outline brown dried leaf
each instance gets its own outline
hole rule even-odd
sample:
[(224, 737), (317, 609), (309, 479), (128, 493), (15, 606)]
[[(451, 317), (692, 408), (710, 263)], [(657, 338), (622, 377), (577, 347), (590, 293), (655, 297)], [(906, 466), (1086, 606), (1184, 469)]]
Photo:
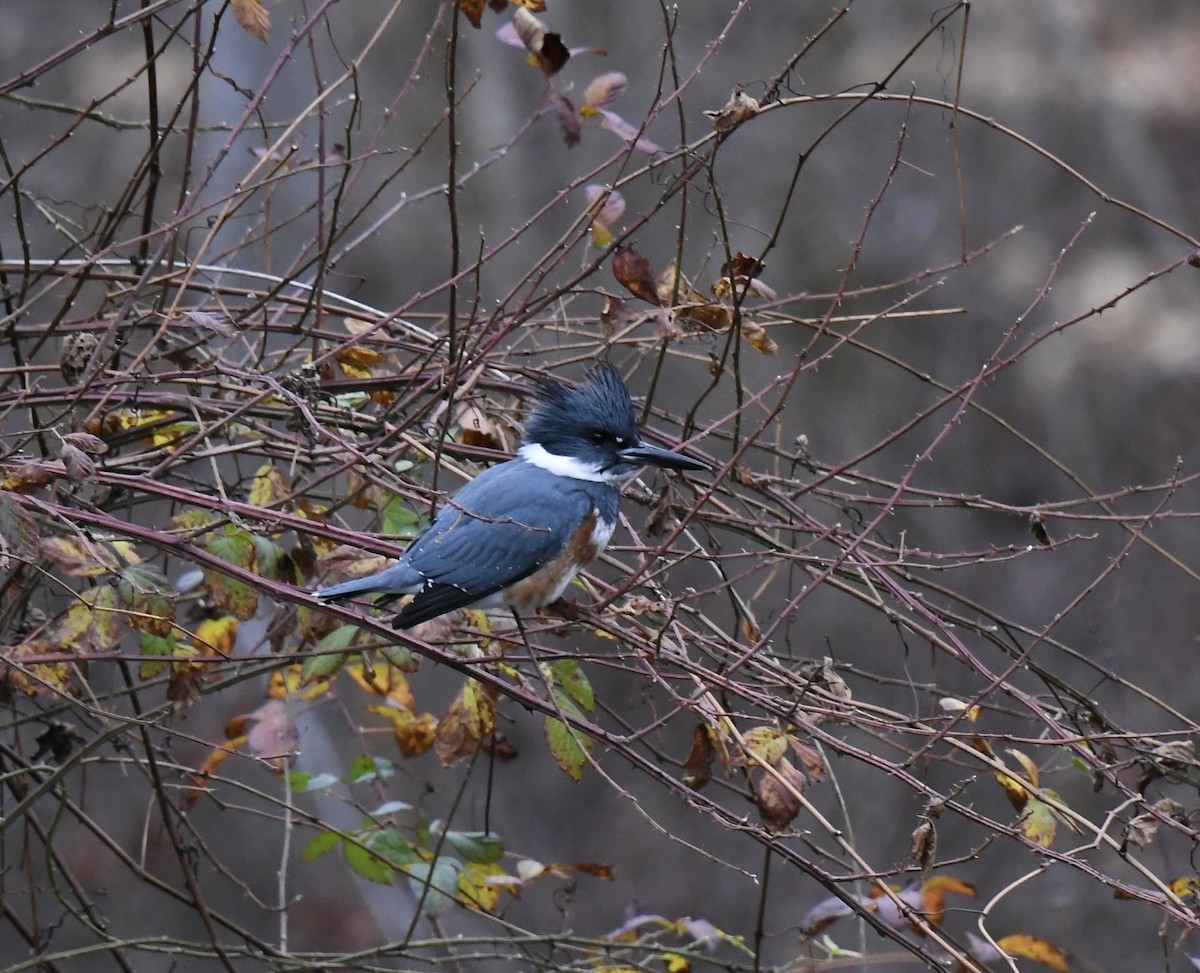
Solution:
[(466, 402), (458, 409), (455, 422), (459, 429), (457, 440), (465, 445), (493, 449), (502, 449), (503, 445), (495, 422), (482, 408), (471, 402)]
[(90, 454), (100, 455), (108, 452), (108, 446), (102, 439), (87, 432), (73, 432), (62, 437), (65, 442)]
[(816, 782), (820, 782), (825, 774), (825, 764), (819, 752), (813, 747), (789, 735), (788, 740), (789, 747), (799, 760), (806, 774)]
[(728, 132), (750, 118), (758, 114), (761, 109), (757, 100), (746, 95), (739, 89), (735, 88), (728, 103), (719, 111), (707, 111), (703, 113), (711, 119), (715, 130), (720, 133)]
[(497, 694), (495, 690), (469, 678), (437, 725), (435, 745), (438, 756), (445, 766), (450, 767), (474, 753), (479, 746), (482, 739), (490, 734), (495, 725), (496, 705)]
[(935, 826), (930, 818), (923, 818), (911, 834), (910, 857), (918, 866), (923, 874), (929, 871), (935, 861), (937, 838)]
[(348, 545), (339, 545), (329, 552), (318, 557), (317, 564), (324, 571), (334, 570), (352, 579), (364, 577), (384, 569), (387, 565), (390, 559), (381, 555), (370, 554), (359, 549)]
[(619, 247), (612, 260), (612, 270), (617, 281), (635, 296), (655, 306), (661, 306), (656, 289), (656, 281), (648, 260), (632, 247)]
[(804, 775), (785, 758), (780, 761), (776, 768), (778, 775), (763, 771), (758, 777), (756, 801), (764, 823), (769, 831), (778, 832), (786, 828), (800, 811), (801, 803), (798, 794), (803, 792), (805, 781)]
[(778, 346), (770, 337), (762, 325), (756, 322), (743, 320), (740, 331), (742, 337), (749, 345), (762, 354), (773, 357), (778, 351)]
[[(64, 380), (73, 385), (85, 376), (86, 371), (101, 340), (99, 334), (90, 330), (70, 332), (61, 339), (60, 348), (59, 368)], [(91, 322), (92, 325), (99, 326), (104, 322)]]
[(60, 448), (60, 456), (67, 476), (72, 482), (79, 483), (89, 482), (94, 476), (96, 471), (96, 465), (83, 450), (65, 441)]
[(33, 493), (62, 476), (62, 472), (53, 466), (36, 461), (29, 461), (11, 465), (6, 468), (4, 478), (0, 482), (0, 489), (7, 490), (16, 493)]
[(231, 6), (237, 23), (246, 31), (264, 43), (268, 40), (268, 35), (270, 24), (270, 16), (261, 0), (231, 0)]

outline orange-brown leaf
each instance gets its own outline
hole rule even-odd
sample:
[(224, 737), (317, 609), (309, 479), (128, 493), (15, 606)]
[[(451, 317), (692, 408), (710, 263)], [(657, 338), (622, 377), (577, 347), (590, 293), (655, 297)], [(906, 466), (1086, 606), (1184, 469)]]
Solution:
[(683, 780), (686, 785), (694, 790), (700, 790), (711, 778), (711, 765), (714, 755), (714, 732), (710, 726), (704, 723), (698, 723), (694, 729), (692, 748), (683, 766)]
[(778, 351), (778, 345), (767, 333), (764, 327), (756, 322), (743, 320), (740, 331), (743, 339), (755, 350), (766, 356), (774, 356)]
[(228, 746), (214, 748), (197, 771), (191, 775), (191, 785), (185, 789), (184, 798), (185, 806), (190, 809), (208, 789), (210, 778), (224, 761), (239, 747), (247, 741), (245, 736), (230, 740)]
[(658, 307), (660, 303), (656, 288), (656, 281), (649, 262), (645, 257), (631, 247), (619, 247), (612, 260), (612, 270), (617, 281), (635, 296)]
[(236, 21), (243, 29), (263, 42), (267, 42), (270, 23), (270, 16), (261, 0), (231, 0), (231, 5)]
[(1066, 958), (1062, 952), (1043, 939), (1026, 934), (1014, 934), (998, 940), (998, 944), (1006, 953), (1031, 959), (1062, 973), (1067, 973), (1068, 966)]
[(948, 891), (972, 897), (977, 894), (973, 885), (952, 876), (943, 875), (933, 877), (922, 884), (920, 890), (923, 903), (922, 910), (931, 925), (938, 926), (942, 923), (945, 913), (945, 896)]
[(485, 4), (483, 0), (459, 0), (459, 8), (463, 13), (474, 28), (478, 29), (481, 27), (482, 17)]

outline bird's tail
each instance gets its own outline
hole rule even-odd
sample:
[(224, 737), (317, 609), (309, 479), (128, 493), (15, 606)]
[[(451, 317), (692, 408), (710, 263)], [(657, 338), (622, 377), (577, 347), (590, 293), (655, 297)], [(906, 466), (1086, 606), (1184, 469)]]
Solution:
[(383, 571), (363, 578), (352, 580), (326, 588), (319, 589), (313, 592), (314, 597), (323, 601), (334, 601), (360, 594), (383, 593), (392, 595), (393, 599), (398, 595), (415, 591), (421, 587), (423, 579), (405, 566), (401, 564), (396, 564)]
[(357, 594), (368, 593), (378, 590), (378, 581), (373, 576), (349, 581), (329, 587), (316, 590), (313, 594), (315, 598), (325, 601), (335, 601), (350, 597)]

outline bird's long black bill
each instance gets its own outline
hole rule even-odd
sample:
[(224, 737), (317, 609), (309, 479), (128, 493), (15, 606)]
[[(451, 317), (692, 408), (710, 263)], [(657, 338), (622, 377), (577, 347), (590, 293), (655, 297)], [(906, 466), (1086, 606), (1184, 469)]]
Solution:
[(706, 463), (684, 455), (644, 443), (621, 449), (618, 454), (622, 461), (637, 465), (649, 464), (663, 468), (679, 470), (705, 471), (712, 468)]

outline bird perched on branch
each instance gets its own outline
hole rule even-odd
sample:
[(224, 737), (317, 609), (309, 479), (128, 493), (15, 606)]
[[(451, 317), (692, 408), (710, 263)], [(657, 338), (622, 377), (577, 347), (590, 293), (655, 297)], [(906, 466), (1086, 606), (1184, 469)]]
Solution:
[(393, 622), (396, 628), (407, 628), (457, 609), (507, 607), (525, 613), (558, 600), (577, 573), (601, 553), (613, 534), (619, 513), (619, 481), (642, 465), (681, 470), (708, 470), (706, 463), (640, 441), (629, 393), (617, 369), (605, 362), (591, 369), (577, 387), (551, 376), (540, 378), (534, 390), (535, 408), (526, 423), (517, 457), (486, 470), (456, 493), (395, 564), (374, 575), (314, 591), (317, 600), (332, 601), (362, 594), (415, 595)]

